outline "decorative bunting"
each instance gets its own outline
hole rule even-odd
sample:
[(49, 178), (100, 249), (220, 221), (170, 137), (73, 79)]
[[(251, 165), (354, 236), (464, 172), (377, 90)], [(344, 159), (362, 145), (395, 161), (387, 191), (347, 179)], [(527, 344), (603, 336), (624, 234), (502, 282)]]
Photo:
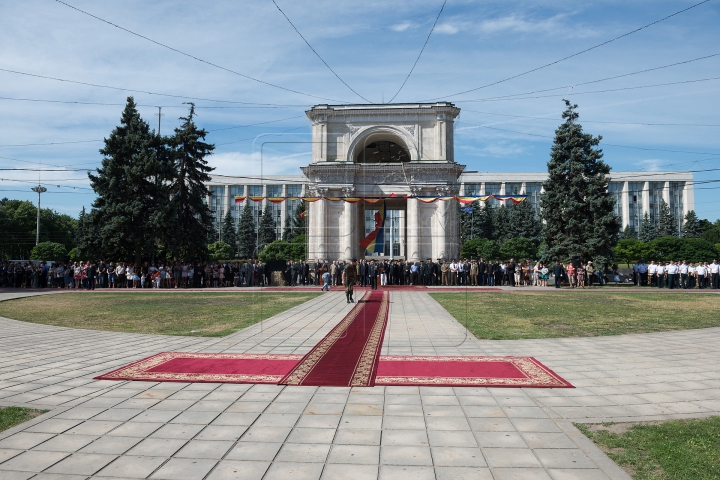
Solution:
[(277, 204), (281, 203), (285, 201), (285, 198), (283, 197), (267, 197), (267, 200), (272, 203)]
[(234, 197), (235, 203), (242, 203), (245, 199), (247, 197), (243, 196), (236, 196)]
[(510, 201), (515, 204), (521, 203), (527, 199), (528, 195), (496, 195), (474, 196), (416, 196), (408, 195), (400, 196), (393, 193), (386, 197), (274, 197), (252, 196), (234, 196), (235, 203), (241, 203), (248, 199), (254, 202), (260, 202), (264, 200), (274, 204), (279, 204), (287, 200), (300, 200), (310, 203), (322, 200), (337, 202), (342, 201), (349, 203), (355, 203), (364, 202), (370, 204), (376, 204), (388, 198), (403, 198), (407, 199), (414, 198), (423, 203), (435, 203), (437, 200), (446, 201), (454, 199), (464, 205), (469, 205), (476, 201), (486, 201), (490, 199), (494, 199), (500, 201)]
[(301, 197), (301, 199), (305, 202), (311, 203), (314, 202), (321, 200), (322, 197)]
[(259, 202), (261, 201), (266, 197), (260, 196), (250, 196), (248, 197), (251, 201), (255, 202)]

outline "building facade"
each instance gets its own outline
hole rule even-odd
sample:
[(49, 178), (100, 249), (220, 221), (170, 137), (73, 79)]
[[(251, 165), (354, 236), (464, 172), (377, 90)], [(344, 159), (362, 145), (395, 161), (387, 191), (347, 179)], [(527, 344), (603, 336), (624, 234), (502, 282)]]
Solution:
[[(298, 175), (251, 177), (213, 177), (209, 185), (211, 195), (207, 199), (215, 218), (217, 231), (228, 210), (237, 222), (245, 202), (250, 202), (257, 225), (264, 208), (271, 208), (278, 239), (301, 197), (308, 198), (308, 259), (340, 259), (361, 258), (370, 254), (358, 245), (375, 227), (374, 216), (383, 201), (386, 210), (383, 252), (372, 255), (414, 260), (458, 257), (460, 251), (458, 215), (452, 196), (526, 195), (536, 213), (540, 213), (539, 199), (547, 173), (485, 173), (469, 171), (454, 161), (453, 134), (454, 120), (461, 111), (450, 102), (420, 104), (352, 105), (317, 105), (306, 113), (312, 124), (312, 162)], [(694, 208), (693, 178), (690, 172), (613, 172), (609, 188), (616, 200), (615, 214), (622, 219), (622, 225), (637, 231), (646, 211), (654, 223), (658, 217), (661, 199), (668, 204), (680, 226), (686, 213)], [(492, 206), (501, 206), (504, 201), (491, 198)], [(434, 196), (444, 200), (432, 201)]]

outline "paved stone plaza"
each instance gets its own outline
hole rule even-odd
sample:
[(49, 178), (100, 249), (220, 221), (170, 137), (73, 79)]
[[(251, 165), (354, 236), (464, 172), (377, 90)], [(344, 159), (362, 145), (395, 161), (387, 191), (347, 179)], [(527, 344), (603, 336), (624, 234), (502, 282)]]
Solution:
[[(342, 292), (332, 292), (225, 338), (176, 337), (78, 330), (0, 319), (0, 406), (15, 405), (51, 410), (42, 416), (0, 434), (0, 479), (136, 478), (179, 479), (456, 479), (624, 479), (629, 477), (571, 424), (575, 422), (630, 421), (699, 417), (720, 414), (720, 328), (608, 337), (505, 341), (476, 340), (425, 292), (394, 292), (382, 354), (419, 355), (506, 355), (533, 356), (575, 385), (576, 389), (530, 389), (419, 387), (328, 388), (257, 385), (94, 381), (92, 377), (161, 351), (284, 353), (307, 353), (350, 309)], [(0, 294), (0, 300), (11, 298), (11, 294)]]

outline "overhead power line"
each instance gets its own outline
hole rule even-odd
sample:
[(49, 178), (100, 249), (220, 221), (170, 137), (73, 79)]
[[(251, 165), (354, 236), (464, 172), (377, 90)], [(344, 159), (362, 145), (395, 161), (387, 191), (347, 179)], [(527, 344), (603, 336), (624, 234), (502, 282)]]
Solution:
[(335, 77), (339, 80), (350, 90), (356, 95), (368, 103), (372, 103), (367, 99), (360, 94), (355, 90), (333, 70), (330, 66), (311, 45), (276, 2), (275, 0), (271, 0), (276, 7), (285, 18), (292, 27), (301, 38), (312, 51), (328, 69), (332, 72)]
[(297, 94), (319, 99), (342, 103), (342, 101), (302, 92), (289, 88), (278, 85), (262, 80), (253, 77), (225, 67), (221, 66), (175, 48), (123, 27), (78, 8), (60, 0), (55, 1), (59, 3), (90, 17), (100, 21), (130, 34), (138, 37), (157, 45), (197, 61), (214, 67), (227, 72), (256, 82), (268, 86)]
[(99, 142), (103, 140), (87, 140), (85, 141), (78, 141), (58, 142), (40, 143), (18, 144), (1, 144), (0, 147), (10, 147), (31, 146), (45, 146), (52, 145), (69, 144), (88, 143)]
[[(682, 123), (650, 123), (628, 122), (619, 122), (601, 121), (583, 120), (583, 123), (596, 123), (603, 124), (626, 125), (655, 126), (681, 126), (704, 127), (720, 127), (720, 124), (704, 124)], [(476, 113), (497, 116), (517, 118), (528, 119), (532, 119), (554, 121), (558, 121), (558, 119), (551, 117), (539, 117), (504, 114), (491, 112), (477, 111), (463, 109), (462, 112)]]
[[(608, 146), (641, 150), (652, 151), (658, 151), (674, 153), (678, 153), (702, 155), (720, 156), (720, 153), (697, 152), (687, 151), (680, 151), (664, 149), (660, 149), (640, 147), (615, 144), (603, 143), (603, 146)], [(476, 127), (508, 132), (522, 135), (553, 139), (556, 137), (545, 135), (528, 133), (505, 129), (484, 125), (472, 124), (464, 121), (460, 121), (456, 123), (460, 123)]]
[(0, 68), (0, 70), (9, 73), (44, 79), (81, 85), (127, 92), (137, 93), (189, 100), (204, 101), (220, 103), (225, 103), (245, 105), (275, 106), (284, 107), (288, 106), (307, 107), (310, 105), (289, 105), (265, 103), (244, 102), (188, 96), (154, 92), (99, 84), (66, 79), (36, 74), (3, 68)]
[[(0, 97), (0, 100), (20, 101), (48, 103), (71, 104), (86, 105), (109, 106), (125, 106), (125, 103), (114, 103), (92, 102), (42, 99), (20, 98), (6, 97)], [(195, 105), (195, 109), (223, 109), (228, 108), (241, 109), (267, 109), (290, 108), (307, 108), (307, 105), (299, 105), (255, 106), (234, 106), (230, 107), (222, 106), (203, 106)], [(139, 107), (147, 107), (156, 108), (160, 107), (165, 108), (180, 108), (187, 109), (186, 105), (158, 105), (136, 104)]]
[(704, 4), (711, 0), (704, 0), (700, 2), (671, 14), (667, 16), (638, 28), (588, 48), (546, 64), (509, 77), (474, 88), (441, 97), (431, 99), (431, 101), (443, 99), (482, 89), (512, 80), (557, 64), (564, 61), (575, 57), (601, 47), (638, 32), (676, 16)]
[(398, 90), (389, 101), (388, 103), (392, 103), (392, 102), (402, 90), (413, 72), (423, 52), (427, 45), (437, 23), (442, 13), (447, 2), (447, 0), (444, 0), (440, 10), (426, 39), (414, 63), (399, 89)]
[(503, 97), (492, 97), (483, 99), (465, 100), (456, 100), (459, 102), (488, 102), (495, 101), (518, 100), (543, 98), (560, 97), (571, 95), (580, 95), (600, 93), (605, 93), (630, 90), (635, 90), (640, 89), (683, 84), (704, 82), (709, 81), (720, 80), (720, 77), (709, 77), (709, 78), (654, 84), (629, 87), (624, 87), (612, 89), (599, 90), (583, 92), (567, 92), (560, 94), (543, 95), (537, 96), (513, 97), (509, 96)]
[(597, 83), (654, 71), (672, 67), (719, 56), (720, 56), (720, 52), (714, 54), (705, 56), (683, 61), (661, 66), (609, 77), (607, 77), (595, 80), (557, 87), (515, 94), (492, 97), (489, 97), (485, 99), (501, 99), (546, 92), (571, 88), (590, 84)]

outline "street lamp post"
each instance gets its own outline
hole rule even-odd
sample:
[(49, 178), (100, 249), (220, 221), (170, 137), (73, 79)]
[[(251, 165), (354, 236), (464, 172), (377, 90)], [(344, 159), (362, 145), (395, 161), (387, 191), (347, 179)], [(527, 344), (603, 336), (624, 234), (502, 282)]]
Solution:
[(36, 245), (40, 244), (39, 243), (40, 223), (40, 213), (41, 203), (40, 198), (41, 194), (47, 191), (47, 189), (41, 185), (35, 186), (37, 187), (32, 187), (32, 191), (37, 192), (38, 194), (37, 218), (36, 231)]

